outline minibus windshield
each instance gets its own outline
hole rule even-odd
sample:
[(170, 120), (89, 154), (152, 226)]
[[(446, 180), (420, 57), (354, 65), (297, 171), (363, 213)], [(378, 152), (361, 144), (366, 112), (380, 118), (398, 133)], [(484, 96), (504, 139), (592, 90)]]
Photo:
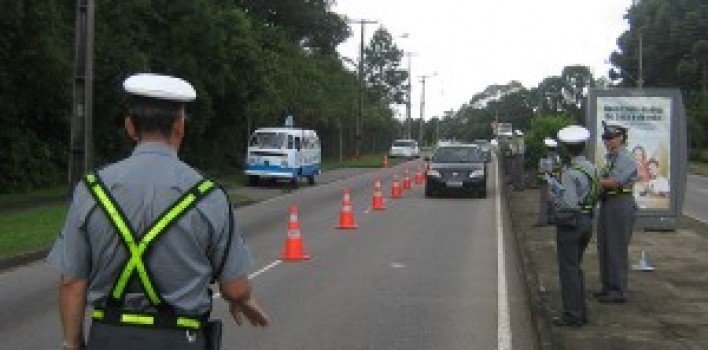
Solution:
[(253, 135), (250, 141), (249, 146), (253, 147), (264, 148), (283, 148), (285, 141), (285, 134), (281, 133), (267, 132), (260, 132)]

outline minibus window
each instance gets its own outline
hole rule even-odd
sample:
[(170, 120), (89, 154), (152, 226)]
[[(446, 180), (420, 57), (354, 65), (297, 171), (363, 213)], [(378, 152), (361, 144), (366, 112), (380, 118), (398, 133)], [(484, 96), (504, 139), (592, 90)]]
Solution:
[(301, 139), (299, 137), (295, 137), (295, 147), (298, 151), (301, 150)]
[(288, 147), (286, 148), (291, 149), (293, 149), (294, 148), (294, 144), (293, 137), (292, 135), (288, 135)]

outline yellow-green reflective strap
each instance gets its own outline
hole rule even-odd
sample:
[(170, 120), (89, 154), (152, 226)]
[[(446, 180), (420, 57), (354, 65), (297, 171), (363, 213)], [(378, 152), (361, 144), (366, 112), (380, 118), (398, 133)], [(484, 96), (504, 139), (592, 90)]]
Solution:
[(178, 317), (177, 322), (177, 326), (180, 327), (186, 328), (199, 329), (201, 325), (200, 321), (196, 319), (185, 317)]
[(97, 320), (103, 319), (104, 315), (104, 311), (102, 310), (94, 309), (92, 313), (92, 318), (95, 319), (99, 319)]
[(153, 316), (137, 314), (122, 314), (119, 322), (129, 324), (150, 325), (154, 325), (154, 318)]
[[(86, 176), (87, 181), (91, 184), (90, 188), (94, 194), (108, 213), (112, 221), (118, 229), (121, 235), (124, 239), (129, 249), (131, 257), (123, 270), (113, 291), (113, 298), (120, 299), (134, 269), (137, 269), (138, 274), (147, 295), (153, 304), (156, 305), (160, 303), (160, 298), (153, 287), (142, 259), (143, 254), (152, 240), (159, 235), (170, 222), (180, 215), (196, 200), (196, 196), (190, 193), (184, 197), (181, 201), (165, 214), (161, 216), (161, 218), (136, 246), (130, 229), (123, 219), (119, 212), (100, 184), (96, 182), (97, 178), (93, 173)], [(198, 191), (202, 194), (210, 190), (215, 186), (213, 182), (208, 180), (203, 180), (197, 187)]]
[[(129, 262), (121, 275), (121, 279), (126, 278), (119, 282), (121, 294), (132, 272), (133, 268), (137, 267), (141, 279), (146, 292), (152, 300), (157, 300), (157, 294), (149, 280), (147, 275), (142, 267), (142, 256), (149, 245), (174, 219), (180, 215), (196, 200), (196, 196), (192, 194), (187, 194), (182, 200), (163, 216), (159, 220), (147, 233), (140, 242), (137, 248), (137, 255), (132, 255)], [(199, 193), (204, 193), (214, 187), (214, 183), (210, 181), (206, 180), (198, 186)]]
[[(144, 265), (141, 259), (138, 247), (135, 243), (130, 229), (123, 219), (119, 212), (100, 184), (96, 183), (96, 178), (93, 174), (86, 177), (91, 184), (91, 189), (108, 213), (110, 218), (119, 231), (129, 249), (131, 257), (129, 264), (130, 269), (126, 268), (123, 271), (113, 292), (113, 297), (117, 299), (120, 298), (132, 272), (133, 267), (137, 267), (139, 276), (144, 286), (151, 285)], [(146, 288), (146, 292), (150, 300), (155, 304), (159, 304), (159, 298), (155, 293), (153, 288)]]

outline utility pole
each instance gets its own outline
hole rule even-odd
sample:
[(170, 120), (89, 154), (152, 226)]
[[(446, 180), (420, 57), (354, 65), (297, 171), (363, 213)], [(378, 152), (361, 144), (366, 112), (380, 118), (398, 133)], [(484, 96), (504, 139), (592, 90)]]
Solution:
[(360, 48), (358, 70), (359, 91), (358, 92), (358, 113), (355, 125), (355, 154), (356, 158), (359, 158), (361, 154), (362, 130), (363, 97), (363, 90), (364, 84), (363, 79), (364, 49), (364, 41), (365, 25), (378, 23), (377, 21), (362, 19), (357, 20), (350, 20), (349, 23), (356, 23), (360, 24)]
[(412, 71), (411, 60), (412, 52), (406, 52), (405, 54), (408, 59), (408, 82), (407, 86), (406, 107), (406, 130), (405, 135), (407, 139), (411, 139), (411, 119), (412, 105), (411, 107), (412, 99), (412, 77), (411, 73)]
[(71, 191), (85, 173), (93, 167), (93, 58), (94, 36), (94, 19), (95, 7), (94, 0), (77, 0), (77, 14), (75, 26), (74, 88), (71, 123), (69, 162), (69, 190)]
[(430, 75), (426, 75), (420, 76), (421, 81), (422, 85), (421, 97), (420, 110), (419, 133), (418, 138), (418, 143), (421, 148), (423, 145), (422, 140), (423, 142), (423, 129), (424, 121), (425, 99), (425, 93), (426, 79), (433, 77), (437, 75), (437, 73)]
[[(639, 34), (639, 45), (638, 52), (639, 50), (638, 65), (638, 75), (637, 84), (639, 89), (642, 89), (644, 84), (643, 73), (643, 34), (641, 28), (638, 28)], [(641, 2), (641, 0), (632, 0), (632, 7), (639, 5)]]

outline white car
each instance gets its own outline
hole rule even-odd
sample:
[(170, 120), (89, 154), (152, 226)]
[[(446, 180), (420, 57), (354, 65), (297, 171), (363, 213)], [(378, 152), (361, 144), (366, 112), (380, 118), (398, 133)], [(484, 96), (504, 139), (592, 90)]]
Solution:
[(410, 139), (399, 139), (394, 141), (389, 152), (389, 156), (392, 158), (398, 157), (407, 158), (417, 158), (420, 154), (420, 150), (417, 141)]

